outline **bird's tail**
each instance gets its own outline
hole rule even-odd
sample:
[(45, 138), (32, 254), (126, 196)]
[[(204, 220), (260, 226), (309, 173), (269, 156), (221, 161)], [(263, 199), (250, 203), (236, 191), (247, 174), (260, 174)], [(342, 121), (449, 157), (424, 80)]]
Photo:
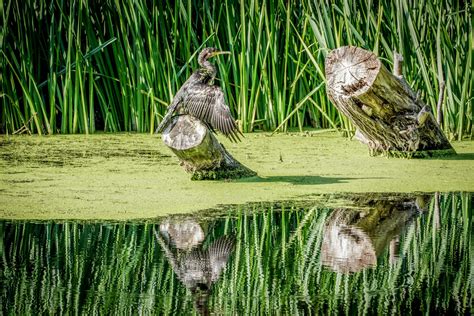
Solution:
[(164, 128), (168, 125), (175, 111), (176, 105), (172, 104), (168, 109), (167, 113), (166, 113), (158, 127), (156, 128), (155, 133), (156, 134), (162, 132)]

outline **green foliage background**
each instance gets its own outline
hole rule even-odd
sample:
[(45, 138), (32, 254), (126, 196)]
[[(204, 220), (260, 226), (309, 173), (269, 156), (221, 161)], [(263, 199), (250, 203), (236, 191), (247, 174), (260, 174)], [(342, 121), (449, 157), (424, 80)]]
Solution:
[(233, 52), (231, 57), (220, 57), (218, 61), (220, 82), (229, 104), (243, 131), (286, 129), (290, 127), (340, 128), (346, 131), (353, 130), (350, 124), (329, 102), (325, 92), (324, 59), (329, 50), (344, 45), (356, 45), (373, 51), (382, 57), (386, 66), (391, 67), (393, 49), (403, 54), (405, 62), (405, 77), (415, 90), (419, 90), (425, 102), (435, 109), (438, 97), (440, 79), (446, 81), (446, 95), (443, 107), (442, 129), (452, 138), (472, 137), (473, 61), (472, 3), (454, 0), (405, 0), (383, 1), (368, 0), (308, 1), (230, 1), (208, 0), (147, 1), (143, 0), (117, 1), (7, 0), (2, 3), (3, 26), (0, 34), (1, 95), (2, 99), (0, 131), (11, 133), (25, 126), (33, 133), (90, 133), (100, 130), (111, 132), (126, 131), (153, 132), (175, 92), (197, 66), (196, 55), (203, 46), (213, 46)]

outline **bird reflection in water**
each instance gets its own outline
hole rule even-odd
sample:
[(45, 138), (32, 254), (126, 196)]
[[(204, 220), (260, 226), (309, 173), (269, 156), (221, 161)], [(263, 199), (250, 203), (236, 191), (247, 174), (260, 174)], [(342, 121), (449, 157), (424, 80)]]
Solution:
[(190, 291), (193, 296), (195, 309), (202, 315), (209, 315), (208, 301), (212, 288), (212, 284), (218, 281), (224, 270), (234, 249), (236, 239), (232, 236), (223, 236), (214, 241), (204, 250), (203, 243), (205, 236), (204, 231), (199, 223), (190, 218), (179, 222), (167, 221), (160, 225), (159, 233), (155, 228), (154, 233), (158, 243), (162, 248), (168, 261), (177, 277), (184, 286)]

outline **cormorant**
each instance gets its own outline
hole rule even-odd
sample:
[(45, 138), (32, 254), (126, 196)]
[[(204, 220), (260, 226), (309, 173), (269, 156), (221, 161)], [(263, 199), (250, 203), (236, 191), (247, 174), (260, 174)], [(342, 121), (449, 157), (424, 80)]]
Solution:
[(198, 62), (201, 67), (193, 73), (176, 94), (167, 112), (162, 121), (155, 132), (161, 132), (170, 122), (174, 113), (189, 114), (197, 118), (209, 126), (211, 130), (216, 129), (221, 132), (232, 141), (240, 140), (238, 134), (241, 134), (234, 119), (231, 114), (229, 107), (225, 101), (224, 94), (221, 88), (213, 84), (217, 73), (216, 67), (208, 61), (209, 58), (222, 54), (230, 54), (230, 52), (224, 51), (220, 51), (213, 47), (209, 47), (202, 50), (198, 58)]

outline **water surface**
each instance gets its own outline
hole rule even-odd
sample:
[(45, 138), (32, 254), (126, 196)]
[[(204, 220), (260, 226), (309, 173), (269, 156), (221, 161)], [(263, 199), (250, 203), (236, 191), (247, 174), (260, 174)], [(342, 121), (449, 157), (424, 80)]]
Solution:
[[(337, 203), (315, 203), (308, 200), (250, 204), (223, 207), (219, 210), (125, 222), (101, 221), (0, 221), (1, 283), (0, 300), (3, 314), (156, 314), (160, 315), (215, 314), (246, 315), (269, 314), (303, 315), (314, 314), (472, 314), (473, 290), (472, 233), (473, 197), (472, 193), (447, 193), (419, 194), (366, 194), (346, 195)], [(331, 195), (330, 201), (339, 200)]]

